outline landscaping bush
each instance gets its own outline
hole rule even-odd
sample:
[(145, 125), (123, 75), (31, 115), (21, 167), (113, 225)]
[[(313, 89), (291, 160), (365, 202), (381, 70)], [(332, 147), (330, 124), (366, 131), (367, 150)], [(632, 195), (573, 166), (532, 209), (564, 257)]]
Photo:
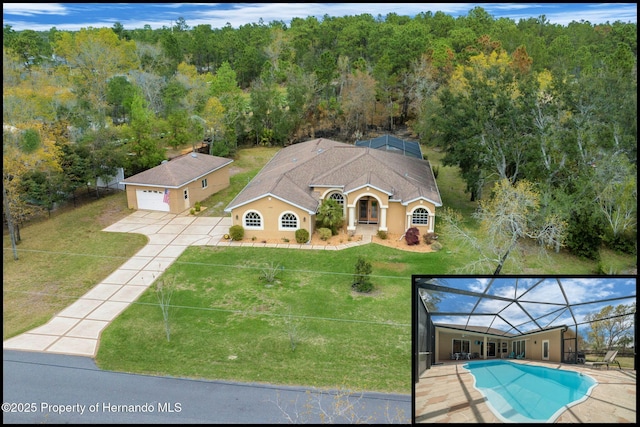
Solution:
[(201, 210), (201, 203), (199, 201), (195, 202), (195, 206), (194, 204), (195, 210), (196, 212), (200, 212)]
[(370, 280), (369, 276), (372, 271), (372, 266), (370, 262), (366, 261), (363, 257), (359, 257), (355, 266), (355, 272), (353, 280), (352, 288), (358, 292), (368, 293), (373, 289), (373, 285)]
[(302, 228), (295, 231), (295, 238), (296, 242), (300, 244), (305, 243), (309, 241), (309, 234), (308, 230)]
[(377, 233), (377, 237), (383, 240), (386, 240), (388, 237), (387, 232), (382, 230), (378, 230)]
[(438, 239), (438, 236), (434, 233), (430, 232), (432, 233), (425, 233), (423, 236), (423, 240), (425, 244), (430, 245)]
[(342, 227), (344, 220), (342, 206), (333, 199), (325, 199), (318, 209), (316, 216), (316, 226), (319, 228), (327, 228), (331, 230), (333, 235), (338, 235), (338, 229)]
[(405, 235), (405, 239), (408, 245), (417, 245), (420, 241), (420, 233), (417, 227), (411, 227), (406, 231)]
[(325, 241), (329, 239), (332, 235), (332, 230), (328, 228), (320, 228), (317, 230), (318, 236), (319, 236), (321, 240)]
[(229, 230), (229, 234), (232, 240), (237, 241), (242, 240), (244, 236), (244, 228), (240, 225), (232, 225)]
[(436, 241), (431, 244), (431, 248), (433, 251), (437, 251), (441, 250), (443, 246), (440, 242)]

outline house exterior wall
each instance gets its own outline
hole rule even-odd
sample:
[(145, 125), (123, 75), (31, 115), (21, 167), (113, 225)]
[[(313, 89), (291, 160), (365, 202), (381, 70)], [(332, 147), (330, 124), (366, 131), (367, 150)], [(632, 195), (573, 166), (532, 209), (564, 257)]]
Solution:
[[(501, 358), (504, 353), (506, 358), (513, 350), (512, 342), (525, 340), (525, 359), (542, 361), (542, 345), (543, 340), (549, 340), (549, 357), (548, 361), (561, 363), (562, 359), (562, 329), (560, 328), (548, 331), (511, 338), (503, 338), (487, 335), (487, 342), (496, 342), (496, 356), (491, 358)], [(475, 343), (476, 340), (483, 341), (484, 337), (482, 334), (471, 334), (467, 332), (463, 332), (451, 331), (436, 327), (436, 362), (450, 360), (450, 354), (453, 349), (453, 339), (470, 340), (470, 353), (480, 353), (480, 345)], [(564, 333), (564, 338), (575, 337), (575, 333), (569, 330)], [(502, 343), (507, 343), (505, 348)], [(506, 348), (506, 352), (501, 351)]]
[[(298, 228), (305, 228), (311, 234), (313, 230), (312, 226), (315, 221), (315, 215), (309, 215), (309, 213), (301, 209), (270, 196), (266, 196), (246, 205), (236, 208), (231, 212), (232, 220), (232, 225), (239, 225), (243, 227), (245, 231), (243, 240), (251, 240), (255, 237), (255, 241), (279, 239), (287, 239), (292, 243), (296, 243), (295, 236), (295, 229), (291, 230), (284, 230), (280, 228), (280, 221), (283, 213), (292, 213), (298, 217)], [(261, 229), (246, 227), (243, 220), (246, 214), (251, 211), (259, 213), (262, 220), (262, 224)]]
[[(481, 354), (481, 345), (476, 343), (476, 341), (483, 341), (485, 337), (480, 334), (476, 335), (471, 335), (467, 333), (448, 331), (437, 328), (437, 338), (436, 361), (443, 361), (450, 360), (450, 355), (453, 351), (453, 340), (456, 339), (469, 341), (469, 352)], [(502, 353), (498, 352), (498, 349), (503, 349), (502, 342), (510, 343), (508, 338), (501, 338), (493, 336), (487, 336), (487, 343), (492, 342), (496, 343), (496, 353), (495, 357), (487, 357), (487, 359), (493, 359), (500, 358)]]
[(548, 361), (553, 362), (561, 362), (562, 358), (562, 338), (561, 329), (553, 329), (555, 330), (528, 335), (513, 340), (525, 340), (525, 359), (542, 360), (542, 340), (549, 340), (549, 357)]
[[(226, 188), (230, 185), (229, 171), (229, 167), (223, 167), (208, 174), (194, 181), (187, 184), (189, 195), (188, 204), (184, 200), (183, 193), (184, 187), (181, 189), (180, 194), (184, 208), (178, 212), (181, 212), (194, 206), (197, 201), (202, 201), (214, 194)], [(207, 181), (207, 187), (202, 189), (202, 182), (205, 178)], [(180, 208), (180, 200), (176, 200), (177, 204), (176, 208)]]
[(388, 232), (394, 234), (404, 234), (407, 228), (406, 226), (407, 220), (407, 214), (406, 207), (399, 202), (390, 202), (387, 214), (387, 224)]

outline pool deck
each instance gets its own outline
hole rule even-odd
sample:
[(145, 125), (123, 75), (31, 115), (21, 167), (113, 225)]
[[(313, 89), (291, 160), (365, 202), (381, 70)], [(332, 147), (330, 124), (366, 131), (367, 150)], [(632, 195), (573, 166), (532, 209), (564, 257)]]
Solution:
[[(472, 375), (462, 367), (465, 361), (448, 361), (440, 365), (435, 365), (421, 375), (419, 382), (415, 384), (415, 423), (500, 423), (503, 422), (491, 412), (482, 394), (474, 388)], [(518, 363), (582, 372), (589, 375), (599, 383), (592, 391), (588, 399), (567, 409), (556, 419), (555, 423), (636, 423), (636, 371), (611, 367), (607, 371), (606, 367), (596, 368), (589, 365), (573, 365), (523, 360), (511, 360)]]

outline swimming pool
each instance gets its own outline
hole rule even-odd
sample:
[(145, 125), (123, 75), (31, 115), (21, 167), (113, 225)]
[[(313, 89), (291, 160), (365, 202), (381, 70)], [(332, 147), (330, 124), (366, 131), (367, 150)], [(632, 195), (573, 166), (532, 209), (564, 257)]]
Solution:
[(487, 403), (494, 414), (504, 422), (553, 422), (565, 409), (586, 399), (597, 383), (592, 377), (576, 372), (522, 364), (501, 360), (468, 362), (462, 366), (470, 371), (474, 379), (474, 387), (480, 391), (487, 399)]

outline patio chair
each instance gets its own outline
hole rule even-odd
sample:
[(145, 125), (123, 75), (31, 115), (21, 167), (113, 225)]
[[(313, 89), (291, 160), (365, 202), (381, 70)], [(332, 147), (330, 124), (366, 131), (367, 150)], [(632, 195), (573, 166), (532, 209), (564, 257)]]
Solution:
[(513, 351), (509, 353), (508, 358), (511, 359), (515, 358), (516, 356), (515, 357), (515, 352)]
[(515, 359), (524, 359), (525, 355), (525, 352), (523, 352), (515, 357), (517, 358)]
[(619, 362), (615, 360), (615, 358), (618, 352), (617, 350), (612, 350), (614, 351), (608, 351), (602, 361), (597, 361), (592, 363), (594, 367), (598, 366), (599, 367), (603, 365), (606, 365), (608, 371), (610, 363), (611, 364), (617, 364), (620, 370), (621, 368), (620, 364)]

